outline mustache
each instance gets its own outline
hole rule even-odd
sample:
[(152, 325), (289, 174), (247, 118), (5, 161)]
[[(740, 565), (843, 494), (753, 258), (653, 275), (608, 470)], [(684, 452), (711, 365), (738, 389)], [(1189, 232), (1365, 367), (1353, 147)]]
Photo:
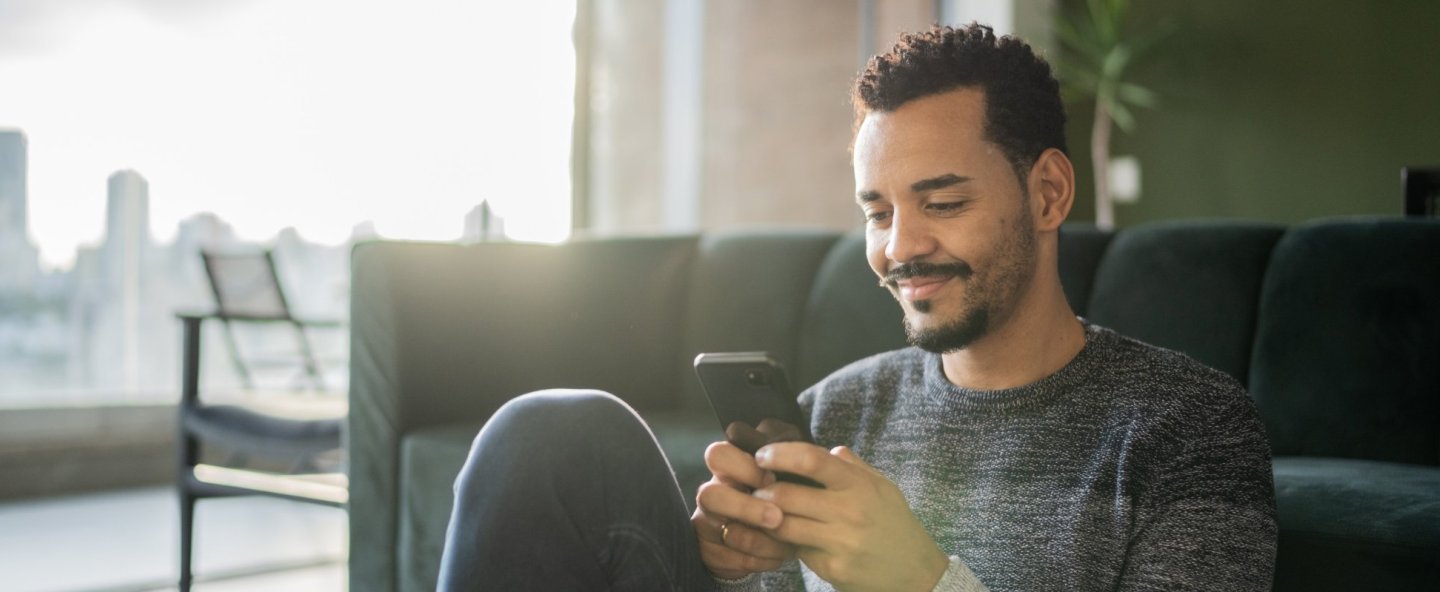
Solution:
[(881, 287), (898, 288), (898, 281), (918, 277), (955, 277), (961, 279), (967, 279), (973, 275), (973, 269), (967, 264), (963, 262), (939, 263), (921, 262), (903, 264), (892, 269), (880, 281)]

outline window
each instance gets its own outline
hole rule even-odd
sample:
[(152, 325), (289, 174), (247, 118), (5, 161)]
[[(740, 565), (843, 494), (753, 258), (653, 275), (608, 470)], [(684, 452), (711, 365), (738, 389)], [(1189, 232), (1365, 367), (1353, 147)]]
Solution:
[[(265, 0), (200, 4), (118, 0), (110, 3), (35, 3), (0, 22), (0, 115), (0, 270), (0, 334), (0, 406), (174, 400), (179, 352), (174, 309), (209, 306), (198, 247), (273, 247), (297, 311), (331, 318), (347, 311), (347, 243), (356, 238), (459, 240), (469, 212), (485, 200), (512, 240), (563, 241), (570, 231), (570, 147), (575, 59), (571, 36), (575, 5), (564, 2)], [(221, 339), (208, 339), (207, 381), (229, 380)], [(273, 339), (259, 336), (260, 346), (289, 344), (283, 333)], [(343, 353), (343, 336), (330, 348)]]

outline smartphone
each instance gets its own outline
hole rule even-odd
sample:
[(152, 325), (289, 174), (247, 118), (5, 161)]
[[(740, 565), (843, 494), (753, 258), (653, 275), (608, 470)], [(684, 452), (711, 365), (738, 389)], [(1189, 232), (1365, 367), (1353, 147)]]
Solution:
[[(769, 443), (793, 441), (814, 443), (809, 430), (809, 423), (799, 406), (783, 367), (764, 352), (726, 352), (722, 353), (702, 353), (696, 357), (694, 363), (696, 374), (729, 442), (751, 454)], [(822, 484), (801, 476), (777, 471), (776, 480), (823, 488)]]

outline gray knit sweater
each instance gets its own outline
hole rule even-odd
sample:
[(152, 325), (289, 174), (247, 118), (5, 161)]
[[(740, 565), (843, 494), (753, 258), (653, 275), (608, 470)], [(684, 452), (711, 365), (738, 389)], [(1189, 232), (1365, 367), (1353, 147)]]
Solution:
[[(846, 445), (901, 487), (915, 513), (952, 563), (936, 590), (1044, 591), (1049, 590), (1270, 591), (1277, 535), (1268, 443), (1253, 403), (1238, 382), (1179, 353), (1154, 347), (1087, 323), (1086, 344), (1076, 358), (1058, 372), (1026, 387), (983, 392), (956, 387), (944, 377), (940, 357), (912, 347), (874, 356), (845, 367), (801, 394), (801, 404), (811, 415), (816, 441), (824, 446)], [(796, 561), (782, 569), (721, 587), (726, 589), (825, 590), (834, 589)]]

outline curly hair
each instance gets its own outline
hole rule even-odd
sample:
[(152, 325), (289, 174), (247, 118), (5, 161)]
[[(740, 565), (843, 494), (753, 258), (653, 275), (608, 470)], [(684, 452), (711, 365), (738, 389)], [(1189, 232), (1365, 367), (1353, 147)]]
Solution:
[(979, 87), (985, 97), (984, 137), (1001, 148), (1023, 186), (1035, 161), (1044, 150), (1052, 147), (1067, 152), (1064, 129), (1066, 119), (1057, 82), (1048, 63), (1036, 55), (1028, 44), (1012, 36), (996, 36), (991, 27), (972, 22), (960, 28), (934, 26), (927, 32), (904, 34), (889, 53), (873, 57), (856, 81), (852, 98), (856, 112), (856, 129), (867, 113), (893, 111), (910, 101), (964, 87)]

